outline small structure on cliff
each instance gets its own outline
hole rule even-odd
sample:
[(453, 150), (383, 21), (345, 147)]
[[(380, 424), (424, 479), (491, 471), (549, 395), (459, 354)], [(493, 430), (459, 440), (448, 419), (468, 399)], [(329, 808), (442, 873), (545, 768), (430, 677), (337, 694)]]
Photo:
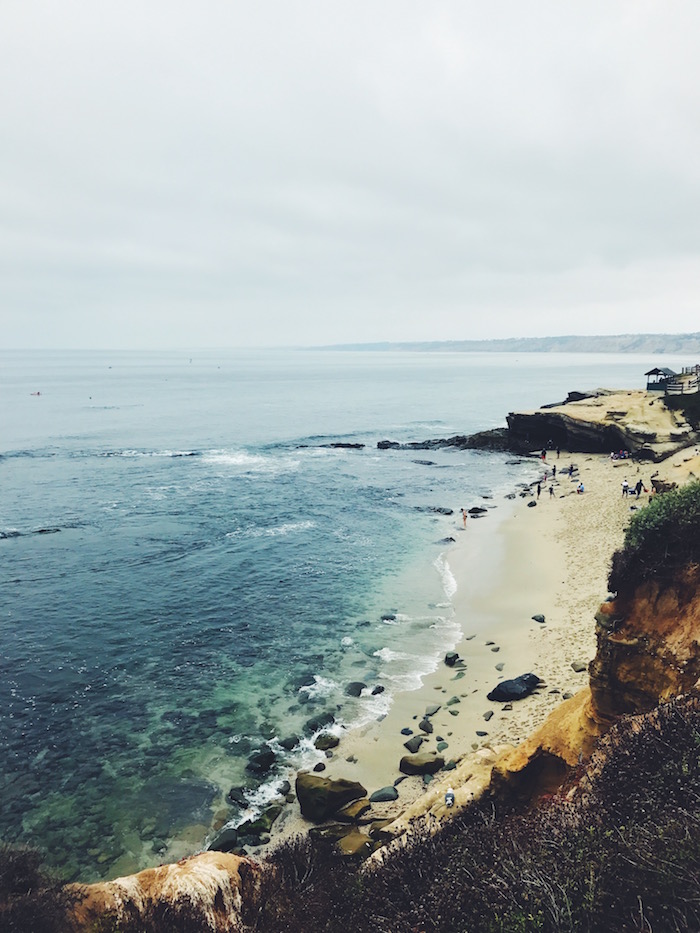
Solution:
[(661, 391), (665, 392), (668, 383), (673, 381), (677, 377), (677, 373), (671, 369), (666, 367), (655, 367), (644, 374), (647, 378), (646, 391)]

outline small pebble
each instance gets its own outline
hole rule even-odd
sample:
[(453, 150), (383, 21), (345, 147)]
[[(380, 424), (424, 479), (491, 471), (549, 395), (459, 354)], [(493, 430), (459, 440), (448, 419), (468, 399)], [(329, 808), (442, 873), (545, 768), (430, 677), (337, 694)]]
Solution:
[(503, 662), (499, 662), (499, 663), (495, 665), (495, 669), (500, 672), (504, 669), (505, 665), (505, 663)]

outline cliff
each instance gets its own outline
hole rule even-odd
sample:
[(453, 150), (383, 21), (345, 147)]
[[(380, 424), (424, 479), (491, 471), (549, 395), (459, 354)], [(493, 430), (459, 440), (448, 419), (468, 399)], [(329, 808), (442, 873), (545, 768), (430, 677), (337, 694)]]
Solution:
[(698, 441), (698, 435), (686, 421), (682, 413), (668, 408), (662, 398), (653, 396), (645, 392), (630, 392), (614, 393), (600, 391), (591, 397), (586, 397), (531, 412), (510, 413), (507, 417), (509, 439), (512, 449), (536, 449), (550, 445), (568, 450), (593, 453), (626, 450), (644, 459), (658, 461)]
[(604, 602), (596, 615), (597, 652), (589, 668), (589, 686), (561, 705), (534, 734), (498, 761), (493, 772), (492, 789), (499, 794), (512, 793), (526, 798), (550, 790), (580, 761), (590, 755), (598, 739), (623, 715), (649, 712), (672, 697), (700, 690), (700, 567), (694, 563), (677, 571), (671, 579), (645, 581), (636, 586), (632, 584), (614, 599)]

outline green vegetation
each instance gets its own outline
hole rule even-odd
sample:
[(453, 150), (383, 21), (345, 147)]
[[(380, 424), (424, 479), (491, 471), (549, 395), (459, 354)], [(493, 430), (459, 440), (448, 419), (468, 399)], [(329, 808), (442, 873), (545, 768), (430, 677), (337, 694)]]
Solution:
[(621, 593), (643, 581), (653, 579), (668, 579), (677, 570), (687, 565), (700, 563), (700, 480), (656, 496), (647, 507), (636, 512), (627, 529), (622, 549), (613, 555), (609, 584), (611, 591)]

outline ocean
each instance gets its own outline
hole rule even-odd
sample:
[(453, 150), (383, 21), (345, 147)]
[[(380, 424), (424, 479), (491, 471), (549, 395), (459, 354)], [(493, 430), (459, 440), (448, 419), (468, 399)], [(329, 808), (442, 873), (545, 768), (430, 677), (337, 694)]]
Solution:
[[(0, 480), (0, 839), (40, 846), (64, 877), (91, 882), (167, 860), (171, 841), (186, 836), (194, 850), (205, 845), (215, 819), (236, 822), (268, 800), (282, 779), (324, 757), (313, 748), (313, 719), (351, 728), (383, 715), (397, 691), (415, 687), (459, 638), (450, 603), (456, 586), (449, 567), (449, 543), (463, 506), (496, 506), (515, 485), (533, 478), (535, 465), (490, 452), (377, 450), (379, 440), (416, 441), (504, 425), (506, 412), (562, 400), (571, 389), (644, 387), (643, 372), (660, 361), (637, 356), (313, 351), (309, 350), (219, 351), (183, 352), (1, 352)], [(253, 755), (265, 747), (276, 755), (271, 771), (257, 775), (246, 768)], [(368, 685), (359, 698), (345, 694), (349, 682)], [(241, 788), (246, 803), (231, 804), (229, 789)]]

